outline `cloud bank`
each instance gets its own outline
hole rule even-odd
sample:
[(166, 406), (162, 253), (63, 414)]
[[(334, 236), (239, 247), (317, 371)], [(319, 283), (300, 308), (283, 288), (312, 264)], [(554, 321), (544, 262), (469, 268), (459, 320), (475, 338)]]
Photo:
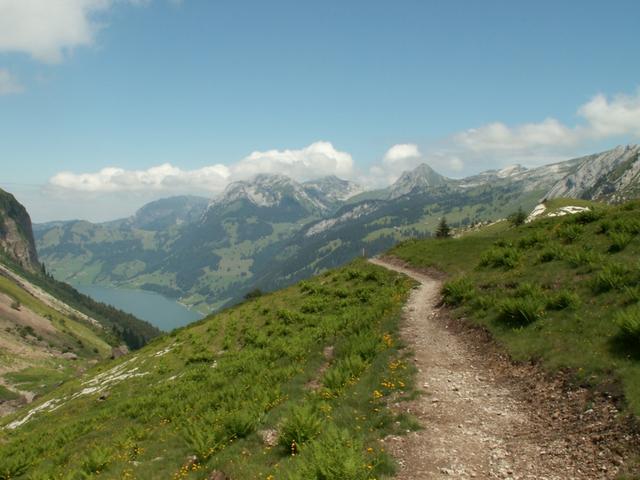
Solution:
[(551, 117), (540, 122), (511, 126), (497, 122), (453, 134), (425, 154), (414, 143), (404, 143), (391, 146), (378, 162), (365, 171), (358, 170), (349, 152), (338, 150), (329, 141), (319, 141), (299, 149), (255, 151), (239, 161), (227, 165), (219, 163), (193, 170), (183, 170), (170, 164), (159, 165), (140, 171), (111, 167), (92, 173), (61, 172), (50, 179), (49, 185), (61, 191), (95, 193), (140, 192), (178, 193), (195, 192), (217, 195), (230, 181), (247, 179), (259, 173), (282, 173), (301, 181), (330, 175), (356, 180), (369, 187), (385, 186), (392, 182), (404, 171), (425, 162), (449, 175), (455, 175), (488, 168), (496, 168), (519, 162), (530, 166), (570, 158), (576, 155), (577, 150), (593, 142), (620, 137), (640, 138), (640, 90), (634, 95), (620, 95), (609, 97), (599, 94), (578, 108), (577, 114), (581, 121), (578, 125), (569, 126)]
[(320, 141), (300, 149), (256, 151), (232, 165), (216, 164), (193, 170), (183, 170), (168, 163), (152, 167), (146, 170), (126, 170), (121, 168), (109, 167), (93, 173), (60, 172), (49, 180), (50, 186), (66, 191), (104, 193), (127, 192), (182, 192), (195, 191), (205, 193), (219, 193), (231, 181), (251, 178), (260, 173), (275, 173), (286, 174), (298, 180), (306, 180), (328, 175), (335, 175), (348, 178), (352, 177), (354, 168), (353, 160), (350, 154), (337, 150), (330, 142)]

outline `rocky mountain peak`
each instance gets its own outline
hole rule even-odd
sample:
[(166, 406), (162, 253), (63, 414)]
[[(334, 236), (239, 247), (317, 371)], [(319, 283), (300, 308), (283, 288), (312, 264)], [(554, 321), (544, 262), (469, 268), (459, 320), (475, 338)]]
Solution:
[(331, 201), (343, 201), (363, 191), (363, 188), (357, 183), (341, 179), (333, 175), (329, 175), (316, 180), (308, 181), (303, 184), (306, 189), (315, 190)]
[(428, 165), (424, 163), (412, 170), (403, 172), (396, 182), (389, 187), (389, 198), (393, 199), (413, 192), (446, 185), (447, 181), (446, 177), (439, 174)]

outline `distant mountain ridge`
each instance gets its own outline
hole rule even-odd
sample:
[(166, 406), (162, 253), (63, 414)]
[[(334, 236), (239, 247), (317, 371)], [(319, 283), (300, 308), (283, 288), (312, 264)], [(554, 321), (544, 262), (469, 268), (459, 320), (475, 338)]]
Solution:
[(375, 254), (406, 238), (428, 236), (433, 232), (440, 217), (446, 216), (452, 227), (503, 218), (519, 207), (531, 210), (541, 199), (558, 195), (615, 202), (638, 194), (638, 146), (626, 146), (589, 156), (529, 169), (517, 164), (460, 179), (447, 178), (424, 164), (401, 174), (393, 184), (383, 190), (365, 191), (356, 184), (333, 176), (311, 181), (299, 182), (283, 175), (261, 174), (250, 180), (231, 183), (222, 194), (212, 200), (165, 199), (145, 206), (131, 219), (104, 224), (77, 222), (35, 227), (39, 254), (55, 274), (65, 280), (149, 289), (174, 297), (205, 312), (238, 299), (249, 289), (258, 286), (271, 289), (342, 263), (361, 253)]

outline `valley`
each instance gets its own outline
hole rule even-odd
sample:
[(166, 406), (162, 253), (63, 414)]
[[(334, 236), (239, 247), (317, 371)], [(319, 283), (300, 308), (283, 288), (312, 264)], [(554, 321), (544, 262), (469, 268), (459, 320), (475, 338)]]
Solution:
[(425, 164), (405, 173), (385, 190), (365, 191), (354, 183), (331, 177), (300, 183), (282, 175), (260, 175), (250, 181), (231, 183), (222, 195), (210, 201), (199, 197), (173, 197), (148, 204), (130, 218), (101, 224), (78, 221), (35, 225), (35, 238), (40, 256), (56, 278), (66, 282), (149, 290), (178, 300), (203, 315), (240, 300), (255, 287), (267, 292), (342, 264), (364, 252), (373, 256), (406, 239), (431, 236), (443, 215), (455, 229), (506, 217), (519, 207), (529, 211), (545, 197), (565, 196), (604, 201), (619, 201), (633, 197), (636, 185), (640, 184), (639, 146), (620, 146), (607, 152), (531, 169), (518, 166), (485, 172), (463, 179), (446, 179)]
[[(324, 478), (357, 480), (446, 474), (463, 478), (509, 476), (512, 470), (535, 477), (620, 478), (637, 470), (638, 436), (634, 421), (640, 413), (639, 373), (636, 355), (639, 247), (638, 201), (606, 204), (600, 194), (579, 198), (552, 198), (562, 182), (595, 192), (579, 174), (594, 159), (607, 159), (609, 169), (636, 168), (638, 147), (626, 148), (533, 170), (512, 168), (454, 182), (424, 166), (402, 175), (387, 191), (367, 192), (333, 178), (319, 183), (340, 187), (333, 196), (277, 175), (229, 186), (224, 196), (211, 202), (192, 197), (168, 199), (144, 207), (134, 217), (105, 224), (75, 222), (40, 225), (4, 252), (0, 292), (2, 361), (0, 373), (0, 472), (8, 478), (158, 478), (169, 473), (175, 478)], [(93, 283), (82, 290), (121, 306), (147, 304), (152, 325), (87, 297), (47, 273), (58, 265), (57, 275)], [(194, 321), (171, 309), (189, 297), (220, 311)], [(222, 300), (205, 285), (223, 269), (234, 295)], [(444, 216), (455, 238), (433, 234)], [(368, 256), (385, 251), (384, 260), (371, 263), (359, 258), (363, 248)], [(553, 455), (545, 456), (548, 434), (557, 442)], [(482, 442), (467, 440), (468, 432), (481, 432)], [(30, 237), (39, 245), (28, 256)], [(526, 433), (526, 439), (511, 435), (511, 429)], [(520, 206), (522, 218), (516, 221), (514, 205)], [(134, 352), (118, 347), (125, 341)]]

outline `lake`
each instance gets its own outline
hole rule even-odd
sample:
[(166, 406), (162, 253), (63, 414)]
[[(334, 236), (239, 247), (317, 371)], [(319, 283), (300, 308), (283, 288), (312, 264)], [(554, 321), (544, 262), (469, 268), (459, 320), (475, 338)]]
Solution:
[(169, 331), (200, 319), (204, 316), (189, 309), (174, 300), (153, 292), (133, 289), (92, 285), (73, 284), (74, 288), (98, 301), (112, 305), (117, 308), (134, 315), (141, 319), (145, 320), (164, 331)]

